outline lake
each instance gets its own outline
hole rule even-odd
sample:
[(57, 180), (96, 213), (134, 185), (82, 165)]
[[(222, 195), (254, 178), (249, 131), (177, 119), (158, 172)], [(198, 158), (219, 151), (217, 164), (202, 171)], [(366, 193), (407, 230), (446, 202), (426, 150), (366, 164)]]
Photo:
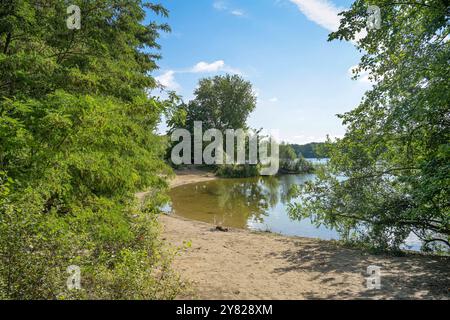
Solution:
[[(290, 193), (291, 186), (295, 184), (302, 184), (315, 178), (314, 174), (297, 174), (276, 176), (233, 179), (221, 179), (179, 186), (170, 190), (171, 204), (164, 211), (173, 213), (182, 217), (228, 227), (254, 230), (259, 231), (268, 231), (290, 236), (298, 236), (325, 239), (323, 240), (339, 239), (339, 235), (335, 230), (322, 226), (318, 227), (312, 224), (309, 219), (293, 220), (288, 216), (288, 204), (296, 200)], [(407, 249), (420, 250), (420, 240), (412, 236), (407, 239)]]
[(287, 206), (292, 199), (289, 191), (292, 184), (301, 184), (306, 181), (314, 179), (314, 175), (309, 174), (289, 175), (233, 179), (222, 179), (180, 186), (172, 189), (169, 194), (172, 200), (171, 211), (177, 215), (190, 219), (236, 228), (275, 232), (280, 234), (319, 238), (324, 239), (339, 239), (338, 234), (333, 230), (323, 227), (317, 227), (311, 224), (309, 219), (299, 221), (290, 219), (287, 213)]

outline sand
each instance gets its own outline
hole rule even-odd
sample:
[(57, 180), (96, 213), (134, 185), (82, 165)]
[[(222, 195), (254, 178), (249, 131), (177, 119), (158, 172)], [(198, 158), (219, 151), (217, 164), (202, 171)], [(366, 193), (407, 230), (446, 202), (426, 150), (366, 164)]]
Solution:
[[(172, 244), (180, 247), (184, 241), (190, 241), (192, 246), (180, 252), (175, 259), (174, 266), (184, 280), (189, 281), (192, 292), (179, 299), (450, 299), (450, 275), (448, 258), (415, 254), (408, 254), (402, 257), (396, 257), (385, 255), (373, 255), (362, 250), (346, 248), (333, 241), (323, 241), (315, 239), (283, 236), (269, 233), (258, 233), (246, 230), (231, 229), (227, 232), (216, 231), (215, 226), (202, 222), (187, 220), (181, 217), (164, 215), (160, 217), (164, 229), (163, 238)], [(215, 179), (212, 175), (199, 171), (189, 170), (178, 172), (171, 184), (172, 187), (194, 182)], [(381, 290), (367, 289), (367, 268), (372, 264), (381, 267)]]

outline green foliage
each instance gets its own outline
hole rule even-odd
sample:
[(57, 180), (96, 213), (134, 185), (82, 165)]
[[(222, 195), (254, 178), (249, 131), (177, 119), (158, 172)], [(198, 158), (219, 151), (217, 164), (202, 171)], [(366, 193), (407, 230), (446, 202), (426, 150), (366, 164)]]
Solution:
[[(30, 1), (8, 0), (0, 5), (0, 183), (0, 298), (7, 299), (151, 299), (174, 298), (179, 287), (178, 279), (170, 268), (170, 254), (160, 241), (157, 220), (158, 208), (167, 200), (163, 192), (167, 187), (164, 177), (172, 171), (162, 162), (167, 143), (154, 132), (167, 103), (148, 97), (147, 90), (156, 85), (149, 73), (156, 68), (154, 49), (158, 48), (156, 41), (159, 31), (168, 29), (166, 25), (142, 24), (147, 6), (154, 13), (167, 15), (165, 8), (140, 1), (73, 1), (82, 8), (82, 30), (67, 30), (66, 25), (66, 3), (62, 1)], [(71, 265), (81, 266), (81, 291), (68, 291), (66, 268)], [(154, 190), (151, 198), (139, 207), (134, 193), (146, 189)]]
[(350, 10), (342, 13), (341, 25), (338, 31), (330, 35), (330, 39), (354, 39), (356, 34), (365, 27), (367, 5), (376, 5), (381, 8), (382, 26), (380, 30), (369, 30), (366, 37), (358, 41), (358, 46), (364, 53), (355, 77), (363, 70), (369, 71), (371, 77), (376, 83), (356, 109), (340, 116), (348, 129), (346, 135), (334, 145), (330, 144), (331, 156), (328, 171), (321, 171), (317, 181), (306, 186), (302, 193), (303, 197), (302, 203), (293, 207), (293, 216), (301, 217), (308, 213), (314, 213), (317, 222), (336, 227), (346, 236), (385, 249), (397, 249), (412, 232), (424, 240), (424, 249), (437, 249), (436, 244), (444, 245), (448, 250), (450, 233), (449, 189), (450, 183), (450, 118), (449, 107), (450, 95), (448, 58), (450, 54), (448, 7), (444, 1), (410, 2), (394, 3), (383, 0), (368, 1), (358, 0), (352, 6)]
[(292, 144), (290, 145), (294, 150), (298, 157), (311, 158), (328, 158), (328, 153), (326, 149), (324, 149), (325, 144), (323, 143), (309, 143), (304, 145)]
[[(194, 122), (201, 121), (202, 123), (203, 132), (210, 129), (219, 129), (225, 135), (227, 129), (242, 129), (248, 133), (247, 119), (250, 114), (256, 107), (256, 97), (253, 91), (251, 83), (239, 76), (226, 74), (227, 75), (201, 79), (198, 87), (194, 92), (195, 98), (187, 103), (184, 103), (180, 98), (173, 94), (171, 96), (176, 107), (172, 107), (167, 114), (169, 130), (169, 135), (176, 129), (186, 129), (193, 134)], [(219, 165), (216, 172), (219, 176), (228, 177), (246, 177), (258, 175), (258, 167), (255, 165)], [(246, 154), (248, 154), (248, 140), (246, 140)], [(224, 153), (226, 150), (226, 141), (224, 141)], [(168, 148), (168, 154), (169, 156), (172, 148)], [(235, 155), (237, 150), (235, 145)], [(208, 144), (204, 143), (204, 147)]]
[(279, 145), (279, 158), (282, 160), (288, 160), (292, 161), (296, 159), (297, 157), (297, 155), (293, 147), (290, 145), (283, 142)]
[(315, 166), (304, 158), (297, 158), (299, 159), (291, 160), (286, 160), (280, 159), (280, 165), (279, 163), (280, 168), (279, 172), (282, 173), (313, 173), (315, 170)]
[(280, 162), (279, 164), (280, 168), (279, 172), (284, 173), (310, 173), (314, 171), (314, 168), (312, 164), (301, 156), (297, 156), (295, 151), (293, 145), (287, 144), (283, 142), (279, 145), (279, 152)]
[(216, 76), (212, 78), (201, 79), (198, 87), (194, 93), (196, 98), (187, 104), (186, 128), (192, 130), (195, 121), (202, 121), (204, 130), (213, 129), (217, 129), (223, 132), (227, 129), (247, 129), (246, 121), (251, 112), (256, 108), (256, 99), (250, 82), (246, 81), (241, 76), (228, 74), (224, 76)]
[(242, 178), (259, 176), (259, 169), (260, 171), (259, 165), (243, 165), (232, 164), (228, 165), (219, 165), (215, 173), (217, 176), (225, 178)]

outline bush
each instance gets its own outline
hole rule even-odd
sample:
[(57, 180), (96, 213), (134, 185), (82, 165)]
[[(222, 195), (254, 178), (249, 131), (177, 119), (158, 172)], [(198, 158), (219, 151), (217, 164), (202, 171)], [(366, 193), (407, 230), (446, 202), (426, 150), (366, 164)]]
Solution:
[(297, 158), (299, 159), (291, 160), (280, 160), (280, 172), (291, 173), (310, 173), (314, 172), (315, 169), (313, 164), (303, 158)]
[[(159, 239), (159, 229), (155, 214), (119, 208), (111, 203), (110, 209), (103, 214), (87, 209), (64, 216), (53, 209), (49, 212), (43, 213), (43, 207), (38, 205), (40, 196), (36, 191), (27, 189), (19, 199), (4, 193), (2, 197), (0, 225), (0, 299), (72, 299), (76, 298), (99, 299), (173, 299), (179, 291), (180, 285), (179, 280), (170, 267), (172, 253), (165, 248)], [(81, 290), (69, 291), (66, 283), (69, 275), (66, 271), (71, 264), (81, 267)]]
[[(47, 96), (45, 103), (31, 101), (27, 103), (7, 102), (0, 105), (5, 111), (6, 107), (14, 117), (2, 117), (0, 129), (9, 126), (8, 137), (2, 136), (5, 142), (2, 146), (10, 159), (9, 172), (14, 175), (15, 180), (2, 173), (0, 201), (0, 297), (4, 299), (69, 299), (78, 298), (101, 299), (173, 299), (179, 290), (180, 281), (170, 268), (171, 252), (160, 242), (157, 220), (158, 208), (167, 200), (163, 192), (167, 186), (163, 177), (171, 173), (162, 161), (165, 145), (146, 128), (150, 125), (145, 100), (119, 105), (114, 100), (84, 96), (78, 97), (62, 92)], [(66, 270), (71, 264), (81, 267), (82, 291), (68, 291), (66, 282), (69, 275)], [(154, 191), (150, 200), (140, 207), (133, 193), (149, 187)], [(32, 131), (23, 125), (33, 120), (39, 125)], [(31, 170), (17, 164), (31, 163)], [(65, 145), (57, 143), (67, 137)], [(55, 129), (50, 132), (46, 130), (47, 126)], [(83, 121), (74, 121), (83, 117)]]

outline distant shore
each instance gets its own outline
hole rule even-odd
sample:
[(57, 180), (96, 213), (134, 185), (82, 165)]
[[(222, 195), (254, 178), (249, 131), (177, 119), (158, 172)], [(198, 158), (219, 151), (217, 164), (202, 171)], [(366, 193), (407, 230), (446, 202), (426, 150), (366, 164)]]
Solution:
[[(160, 219), (164, 227), (163, 238), (172, 244), (178, 246), (189, 240), (193, 245), (176, 256), (174, 266), (184, 279), (191, 282), (194, 293), (189, 296), (179, 298), (208, 299), (408, 299), (450, 299), (450, 283), (449, 258), (429, 256), (417, 254), (407, 254), (403, 257), (394, 257), (386, 255), (373, 255), (361, 250), (346, 248), (332, 241), (287, 236), (234, 229), (224, 232), (217, 231), (213, 225), (176, 216), (164, 216)], [(171, 188), (187, 184), (218, 179), (211, 173), (195, 169), (176, 171), (176, 176), (170, 183)], [(371, 265), (382, 267), (381, 290), (368, 290), (366, 286), (367, 276), (367, 268)]]

